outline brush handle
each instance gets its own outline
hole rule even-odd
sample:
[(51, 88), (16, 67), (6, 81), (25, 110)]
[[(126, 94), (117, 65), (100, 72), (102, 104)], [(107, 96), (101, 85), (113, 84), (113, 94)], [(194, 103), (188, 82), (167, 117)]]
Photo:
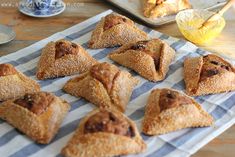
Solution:
[(230, 0), (223, 6), (224, 7), (215, 14), (208, 18), (205, 22), (208, 21), (212, 21), (217, 19), (217, 18), (222, 16), (232, 5), (235, 1), (235, 0)]
[(224, 13), (225, 12), (230, 8), (235, 1), (235, 0), (229, 0), (223, 7), (223, 8), (216, 13), (211, 16), (206, 20), (204, 22), (199, 29), (203, 28), (203, 27), (211, 25), (211, 21), (215, 21), (223, 15)]
[(234, 2), (235, 4), (235, 0), (229, 0), (223, 7), (222, 9), (217, 12), (217, 15), (218, 13), (221, 17), (224, 13), (225, 12), (231, 7)]

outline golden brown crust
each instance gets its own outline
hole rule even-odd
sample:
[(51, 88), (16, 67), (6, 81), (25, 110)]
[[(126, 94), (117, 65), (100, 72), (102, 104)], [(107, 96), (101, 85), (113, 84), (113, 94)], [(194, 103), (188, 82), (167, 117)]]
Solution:
[[(93, 32), (88, 46), (91, 48), (98, 48), (113, 47), (118, 46), (131, 42), (142, 40), (146, 40), (147, 38), (147, 34), (136, 27), (133, 21), (126, 17), (115, 13), (111, 13), (113, 14), (107, 15), (108, 16), (102, 18), (100, 22), (97, 25), (94, 31)], [(106, 18), (110, 16), (112, 16), (112, 17), (108, 22), (112, 24), (108, 24), (108, 29), (106, 29), (107, 25), (107, 22)], [(120, 19), (122, 19), (126, 22), (120, 22)], [(118, 19), (118, 20), (115, 19), (119, 18)]]
[(169, 67), (169, 66), (174, 58), (175, 54), (175, 52), (168, 44), (164, 42), (159, 39), (151, 39), (151, 40), (135, 42), (127, 44), (121, 47), (113, 52), (109, 54), (109, 58), (122, 65), (132, 69), (148, 80), (156, 82), (164, 79), (168, 71)]
[(70, 140), (67, 145), (63, 148), (61, 153), (66, 157), (80, 157), (97, 156), (95, 157), (113, 156), (124, 155), (140, 153), (144, 151), (146, 149), (146, 145), (139, 134), (136, 126), (134, 122), (133, 122), (123, 114), (120, 112), (116, 110), (112, 110), (108, 109), (108, 111), (112, 113), (117, 117), (120, 119), (124, 119), (125, 121), (129, 123), (130, 126), (132, 126), (134, 133), (134, 137), (129, 137), (112, 133), (103, 132), (89, 133), (84, 134), (84, 128), (86, 123), (92, 116), (100, 111), (98, 108), (87, 115), (80, 123), (79, 127), (72, 138)]
[(114, 15), (116, 14), (111, 14), (107, 15), (104, 19), (105, 19), (104, 26), (103, 30), (105, 31), (119, 24), (127, 24), (132, 25), (133, 23), (132, 21), (126, 18), (119, 16)]
[(0, 101), (3, 101), (8, 99), (15, 98), (25, 95), (27, 93), (32, 93), (40, 91), (40, 85), (35, 81), (29, 78), (20, 72), (17, 71), (12, 65), (8, 64), (3, 68), (6, 69), (1, 72), (4, 73), (1, 77), (0, 75)]
[(203, 57), (187, 58), (184, 62), (184, 79), (186, 86), (186, 90), (187, 94), (194, 96), (202, 95), (219, 93), (224, 92), (228, 92), (234, 90), (235, 90), (235, 72), (234, 68), (231, 64), (220, 57), (215, 55), (211, 54)]
[[(44, 112), (39, 115), (36, 114), (30, 111), (26, 108), (14, 103), (15, 100), (10, 100), (3, 102), (0, 106), (0, 118), (4, 119), (5, 120), (10, 124), (37, 142), (42, 144), (46, 144), (50, 142), (57, 132), (59, 128), (59, 127), (68, 111), (70, 109), (70, 105), (65, 101), (51, 94), (50, 95), (54, 97), (53, 101), (50, 103), (45, 112)], [(35, 94), (40, 94), (41, 92), (37, 93)]]
[[(192, 127), (198, 127), (211, 126), (213, 122), (213, 118), (205, 111), (202, 108), (198, 103), (191, 98), (186, 95), (175, 90), (169, 89), (156, 89), (152, 91), (150, 95), (146, 106), (142, 129), (143, 133), (147, 134), (148, 135), (155, 135), (168, 133), (174, 131), (185, 128)], [(160, 99), (160, 95), (163, 90), (173, 91), (173, 92), (178, 94), (174, 101), (178, 104), (172, 107), (171, 104), (167, 104), (171, 106), (169, 107), (165, 107), (164, 110), (161, 110)], [(169, 99), (173, 99), (174, 98), (169, 98)], [(184, 97), (186, 98), (181, 98)]]
[(90, 75), (94, 78), (101, 82), (107, 90), (109, 94), (111, 92), (113, 85), (113, 84), (115, 80), (118, 76), (120, 72), (120, 70), (115, 66), (109, 66), (106, 64), (99, 64), (92, 66), (92, 68), (90, 70)]
[[(75, 96), (82, 97), (94, 104), (100, 107), (107, 107), (115, 108), (123, 112), (124, 112), (130, 98), (132, 91), (134, 87), (138, 82), (137, 78), (132, 77), (130, 73), (123, 71), (120, 70), (114, 65), (106, 63), (99, 63), (101, 64), (94, 65), (91, 69), (93, 69), (93, 70), (90, 71), (68, 81), (63, 88), (66, 92), (70, 94)], [(92, 71), (94, 74), (94, 70), (95, 69), (97, 70), (96, 74), (98, 75), (99, 73), (99, 78), (93, 76), (95, 75), (90, 72)], [(101, 68), (104, 67), (106, 68)]]
[(188, 0), (153, 0), (144, 0), (144, 4), (143, 9), (144, 16), (151, 18), (154, 18), (161, 17), (177, 13), (178, 12), (181, 10), (187, 9), (191, 8), (191, 6)]
[(74, 74), (78, 73), (82, 73), (88, 70), (93, 65), (97, 63), (97, 61), (92, 57), (79, 45), (62, 39), (56, 42), (52, 42), (48, 43), (44, 49), (43, 49), (40, 60), (38, 64), (37, 71), (37, 75), (36, 73), (37, 78), (41, 80), (49, 78), (53, 78), (61, 76), (65, 76)]

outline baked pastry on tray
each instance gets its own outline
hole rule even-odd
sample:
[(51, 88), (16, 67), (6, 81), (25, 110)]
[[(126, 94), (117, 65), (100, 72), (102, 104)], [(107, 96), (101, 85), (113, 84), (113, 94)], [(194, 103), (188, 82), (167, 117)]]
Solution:
[(182, 10), (191, 8), (191, 6), (189, 2), (189, 0), (144, 0), (144, 4), (143, 8), (144, 16), (148, 17), (153, 18), (161, 17), (169, 15), (174, 14)]
[(122, 65), (132, 69), (148, 80), (156, 82), (164, 79), (168, 71), (169, 67), (169, 66), (174, 58), (175, 52), (168, 44), (163, 41), (159, 39), (150, 39), (152, 40), (147, 40), (130, 43), (125, 45), (121, 47), (115, 51), (109, 54), (109, 58)]
[(66, 157), (94, 157), (94, 156), (98, 157), (115, 156), (132, 154), (141, 153), (146, 149), (146, 145), (139, 134), (136, 126), (134, 122), (130, 120), (130, 119), (120, 112), (116, 110), (96, 109), (88, 114), (80, 123), (78, 128), (75, 132), (74, 136), (70, 140), (66, 146), (62, 150), (62, 154)]
[(59, 127), (68, 111), (70, 109), (70, 105), (66, 102), (50, 93), (44, 92), (39, 92), (32, 94), (27, 94), (20, 98), (4, 101), (0, 106), (0, 118), (7, 121), (10, 124), (25, 134), (29, 137), (37, 142), (42, 144), (46, 144), (50, 142), (57, 132)]
[(7, 99), (14, 98), (22, 96), (27, 93), (33, 93), (39, 91), (40, 91), (40, 86), (36, 81), (32, 80), (20, 72), (19, 72), (10, 64), (0, 64), (0, 101), (7, 100)]
[(91, 38), (88, 45), (91, 48), (98, 48), (113, 47), (118, 46), (131, 42), (142, 40), (146, 40), (147, 38), (147, 34), (136, 27), (133, 21), (126, 17), (115, 13), (112, 13), (102, 18), (100, 22), (97, 25), (95, 29), (92, 34)]
[(203, 57), (202, 56), (193, 58), (189, 58), (185, 59), (184, 64), (184, 79), (186, 86), (186, 91), (188, 95), (195, 96), (225, 92), (229, 92), (230, 91), (235, 90), (235, 70), (233, 66), (228, 62), (222, 58), (216, 55), (210, 54)]
[(145, 113), (143, 123), (143, 133), (150, 135), (156, 135), (168, 133), (174, 131), (185, 128), (192, 127), (200, 127), (211, 126), (213, 122), (213, 118), (205, 111), (202, 108), (199, 104), (190, 97), (178, 91), (164, 88), (165, 89), (156, 89), (152, 91), (150, 95), (145, 109)]
[(92, 67), (89, 72), (84, 73), (79, 76), (68, 81), (63, 88), (66, 92), (70, 94), (75, 96), (82, 97), (99, 107), (103, 107), (106, 106), (117, 109), (124, 112), (129, 100), (132, 93), (133, 88), (137, 85), (138, 81), (137, 79), (131, 76), (131, 74), (126, 71), (121, 71), (114, 65), (105, 62), (103, 63), (97, 64)]
[(40, 60), (38, 64), (38, 69), (36, 74), (37, 78), (41, 80), (49, 78), (53, 78), (61, 76), (65, 76), (74, 74), (78, 73), (82, 73), (86, 71), (93, 65), (97, 63), (97, 61), (92, 57), (79, 45), (63, 39), (56, 42), (51, 42), (46, 45), (42, 52)]

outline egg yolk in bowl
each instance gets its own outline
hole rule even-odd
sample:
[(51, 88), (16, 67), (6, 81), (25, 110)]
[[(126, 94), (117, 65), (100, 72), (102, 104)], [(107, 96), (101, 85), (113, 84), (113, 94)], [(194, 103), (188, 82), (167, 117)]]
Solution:
[(215, 13), (206, 10), (194, 9), (189, 9), (180, 12), (177, 14), (176, 19), (177, 24), (180, 31), (186, 39), (196, 44), (202, 45), (207, 44), (209, 44), (212, 40), (213, 39), (219, 35), (223, 29), (225, 25), (225, 21), (223, 17), (219, 17), (217, 20), (213, 21), (211, 21), (209, 25), (202, 27), (201, 27), (204, 22), (212, 15)]

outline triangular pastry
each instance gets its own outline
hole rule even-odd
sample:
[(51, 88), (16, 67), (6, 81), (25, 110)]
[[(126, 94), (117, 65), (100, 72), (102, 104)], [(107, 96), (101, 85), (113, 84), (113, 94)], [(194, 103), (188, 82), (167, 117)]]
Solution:
[(66, 83), (63, 89), (68, 93), (75, 96), (82, 97), (99, 107), (107, 106), (113, 108), (117, 109), (124, 112), (129, 100), (133, 90), (134, 86), (138, 83), (137, 79), (131, 76), (131, 74), (126, 71), (121, 71), (114, 65), (105, 62), (103, 63), (97, 64), (92, 67), (89, 72), (87, 72), (75, 78), (73, 78)]
[(235, 69), (230, 63), (218, 56), (216, 55), (210, 54), (203, 57), (202, 56), (193, 58), (189, 58), (185, 59), (184, 64), (184, 79), (186, 86), (186, 91), (188, 95), (195, 96), (202, 95), (219, 93), (224, 92), (228, 92), (234, 90), (235, 90)]
[(158, 39), (152, 39), (150, 40), (140, 41), (132, 43), (127, 44), (123, 46), (115, 51), (109, 54), (109, 58), (122, 65), (132, 69), (148, 80), (156, 82), (164, 79), (168, 71), (169, 67), (169, 66), (174, 58), (175, 54), (175, 51), (166, 43)]
[(19, 72), (10, 64), (0, 64), (0, 101), (7, 100), (7, 99), (14, 98), (22, 96), (27, 93), (33, 93), (39, 91), (40, 91), (40, 86), (36, 81), (32, 80), (20, 72)]
[(63, 39), (56, 42), (51, 42), (46, 45), (42, 52), (40, 60), (38, 64), (37, 75), (36, 73), (37, 78), (41, 80), (49, 78), (53, 78), (61, 76), (65, 76), (74, 74), (78, 73), (82, 73), (86, 71), (93, 65), (97, 63), (97, 61), (93, 58), (79, 45)]
[(97, 25), (94, 31), (93, 32), (88, 46), (91, 48), (98, 48), (113, 47), (118, 46), (131, 42), (142, 40), (146, 40), (147, 38), (147, 34), (136, 27), (133, 21), (126, 17), (115, 13), (112, 13), (102, 18), (100, 22)]
[(59, 127), (68, 111), (70, 109), (70, 105), (66, 102), (50, 93), (44, 92), (38, 92), (31, 94), (27, 94), (22, 97), (16, 99), (8, 100), (4, 102), (0, 105), (0, 118), (7, 121), (10, 124), (22, 132), (35, 141), (42, 144), (46, 144), (50, 142), (57, 132)]
[(189, 0), (144, 0), (144, 7), (143, 5), (144, 16), (148, 17), (153, 18), (161, 17), (169, 15), (174, 14), (182, 10), (191, 8), (191, 6), (189, 2)]
[(185, 128), (192, 127), (200, 127), (211, 126), (213, 122), (213, 118), (205, 111), (202, 108), (198, 103), (188, 96), (178, 91), (164, 88), (165, 89), (156, 89), (152, 91), (150, 95), (145, 109), (145, 113), (143, 123), (143, 133), (150, 135), (156, 135), (168, 133), (174, 131)]
[(68, 143), (62, 150), (62, 154), (66, 157), (103, 157), (124, 155), (140, 153), (146, 149), (146, 145), (139, 134), (136, 126), (134, 122), (130, 120), (130, 119), (120, 112), (116, 110), (96, 109), (88, 114), (80, 123), (78, 128), (73, 136)]

